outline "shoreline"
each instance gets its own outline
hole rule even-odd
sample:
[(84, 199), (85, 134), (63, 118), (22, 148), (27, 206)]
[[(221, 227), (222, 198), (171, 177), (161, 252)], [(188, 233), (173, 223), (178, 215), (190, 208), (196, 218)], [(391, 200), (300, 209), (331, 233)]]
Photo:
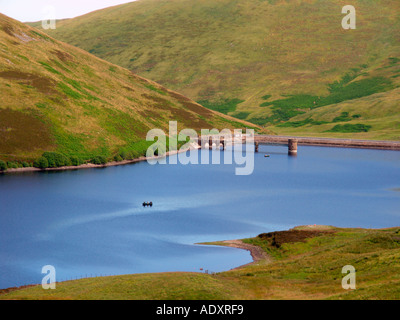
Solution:
[[(225, 240), (213, 242), (194, 243), (194, 245), (223, 246), (249, 251), (252, 257), (253, 261), (249, 263), (235, 267), (225, 271), (221, 271), (224, 273), (244, 268), (262, 262), (265, 264), (271, 264), (274, 260), (271, 256), (260, 247), (255, 245), (248, 244), (239, 239), (235, 240)], [(324, 233), (337, 229), (337, 227), (322, 225), (305, 225), (301, 226), (297, 226), (291, 229), (279, 232), (288, 232), (297, 230), (300, 231), (319, 231)], [(203, 274), (203, 272), (183, 271), (172, 271), (170, 272), (161, 272), (139, 273), (116, 275), (112, 275), (110, 277), (128, 276), (144, 274), (150, 275), (159, 274), (171, 274), (175, 273), (177, 274), (184, 273)], [(41, 284), (31, 284), (4, 288), (0, 288), (0, 296), (11, 292), (33, 287), (41, 286)], [(366, 231), (371, 230), (382, 231), (386, 230), (399, 229), (399, 227), (371, 228), (343, 228), (348, 229), (364, 230)], [(88, 278), (82, 278), (80, 279), (75, 279), (60, 281), (56, 281), (56, 284), (80, 280)], [(103, 275), (105, 276), (89, 277), (92, 278), (104, 278), (109, 276)]]
[(216, 245), (229, 247), (244, 250), (249, 251), (251, 256), (253, 260), (252, 262), (230, 269), (231, 270), (235, 270), (251, 265), (255, 264), (261, 261), (263, 261), (266, 263), (271, 263), (272, 261), (272, 257), (265, 252), (262, 248), (254, 245), (244, 243), (242, 240), (236, 239), (238, 240), (228, 240), (222, 241)]
[[(203, 245), (207, 245), (224, 246), (249, 251), (253, 260), (252, 262), (242, 265), (233, 268), (229, 270), (223, 272), (227, 272), (231, 270), (235, 270), (261, 262), (268, 264), (273, 262), (273, 257), (270, 255), (259, 246), (245, 243), (240, 238), (235, 240), (227, 240), (212, 242), (198, 243), (196, 244)], [(307, 231), (326, 233), (336, 228), (336, 227), (324, 225), (299, 225), (287, 230), (279, 232)]]
[[(287, 144), (289, 139), (297, 139), (299, 145), (307, 146), (326, 147), (350, 148), (357, 149), (370, 149), (383, 150), (400, 151), (400, 141), (393, 141), (363, 140), (349, 139), (327, 138), (299, 137), (291, 136), (254, 135), (254, 142), (262, 144)], [(3, 172), (0, 172), (0, 174), (34, 172), (41, 172), (62, 171), (88, 169), (99, 168), (104, 168), (132, 164), (150, 160), (155, 160), (159, 159), (180, 153), (183, 153), (193, 149), (201, 149), (193, 147), (182, 150), (168, 151), (164, 156), (157, 156), (152, 158), (148, 158), (144, 156), (133, 160), (124, 160), (119, 162), (113, 161), (107, 163), (103, 165), (97, 165), (89, 163), (76, 166), (68, 166), (56, 168), (50, 168), (42, 169), (33, 167), (9, 169)]]
[(9, 169), (1, 173), (6, 174), (12, 173), (14, 174), (18, 173), (37, 172), (43, 172), (66, 171), (70, 171), (75, 170), (103, 168), (119, 166), (127, 165), (141, 162), (151, 160), (155, 160), (165, 158), (177, 154), (186, 152), (191, 150), (189, 147), (188, 149), (173, 151), (168, 151), (165, 155), (161, 156), (157, 156), (150, 158), (144, 157), (144, 156), (136, 159), (130, 160), (124, 160), (119, 162), (113, 161), (107, 163), (103, 165), (99, 165), (88, 163), (89, 164), (84, 164), (77, 166), (67, 166), (56, 168), (50, 168), (42, 169), (33, 167), (21, 168)]
[(208, 245), (217, 246), (228, 247), (248, 251), (251, 256), (253, 261), (230, 269), (222, 272), (228, 272), (232, 270), (236, 270), (248, 266), (255, 264), (262, 261), (267, 264), (271, 263), (274, 259), (260, 247), (255, 245), (245, 243), (240, 239), (233, 240), (226, 240), (213, 242), (195, 243), (195, 245), (203, 245), (210, 246)]
[[(249, 251), (253, 261), (246, 264), (235, 267), (230, 269), (222, 272), (228, 272), (232, 270), (236, 270), (244, 267), (252, 265), (261, 261), (265, 261), (265, 263), (271, 263), (273, 258), (269, 255), (261, 248), (254, 245), (244, 243), (242, 240), (225, 240), (214, 244), (212, 243), (198, 243), (194, 245), (210, 245), (223, 246)], [(29, 285), (24, 285), (13, 287), (4, 288), (0, 288), (0, 295), (10, 293), (10, 292), (32, 287), (40, 286), (40, 284), (31, 284)], [(75, 280), (64, 280), (66, 281), (56, 282), (57, 283), (61, 283)], [(204, 272), (196, 272), (202, 274)], [(182, 273), (181, 271), (176, 273)], [(100, 276), (96, 278), (101, 278)]]

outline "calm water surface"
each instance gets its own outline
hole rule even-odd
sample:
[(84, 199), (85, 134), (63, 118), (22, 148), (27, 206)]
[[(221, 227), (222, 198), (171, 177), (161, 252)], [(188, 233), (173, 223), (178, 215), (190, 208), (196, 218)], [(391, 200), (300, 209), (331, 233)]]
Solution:
[[(349, 227), (382, 228), (400, 225), (400, 192), (392, 190), (400, 187), (400, 152), (333, 148), (300, 147), (298, 158), (288, 157), (286, 146), (262, 146), (255, 158), (255, 172), (249, 176), (235, 176), (235, 165), (161, 165), (151, 166), (145, 162), (131, 165), (98, 169), (48, 173), (8, 174), (0, 176), (0, 288), (42, 282), (41, 268), (46, 265), (55, 265), (59, 281), (78, 277), (168, 271), (191, 271), (200, 272), (200, 268), (216, 272), (230, 269), (252, 261), (248, 251), (230, 248), (194, 245), (199, 242), (252, 237), (260, 233), (291, 228), (298, 225), (319, 224)], [(153, 201), (154, 207), (145, 209), (141, 206), (143, 201)], [(264, 158), (266, 152), (271, 158)]]

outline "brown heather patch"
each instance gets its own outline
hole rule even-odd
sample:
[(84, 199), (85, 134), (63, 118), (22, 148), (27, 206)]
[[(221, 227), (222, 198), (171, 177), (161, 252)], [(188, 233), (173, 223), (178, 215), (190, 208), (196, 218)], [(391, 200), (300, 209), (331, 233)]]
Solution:
[(128, 91), (133, 92), (135, 92), (135, 90), (129, 87), (125, 86), (122, 87)]
[[(142, 97), (152, 101), (157, 102), (152, 104), (152, 108), (153, 107), (159, 110), (168, 111), (172, 114), (170, 121), (178, 121), (179, 125), (197, 130), (206, 129), (212, 129), (212, 126), (206, 121), (197, 117), (194, 113), (188, 111), (183, 108), (178, 108), (173, 106), (171, 102), (163, 98), (151, 95), (146, 94), (142, 94)], [(156, 110), (155, 112), (149, 111), (145, 111), (150, 115), (155, 118), (159, 117), (160, 115)]]
[(258, 236), (260, 239), (270, 241), (272, 246), (279, 248), (282, 244), (289, 243), (300, 242), (304, 242), (306, 239), (316, 237), (321, 235), (336, 232), (332, 230), (290, 230), (288, 231), (280, 231), (268, 233), (261, 234)]
[(62, 97), (55, 96), (51, 96), (50, 98), (49, 96), (49, 100), (53, 101), (55, 104), (65, 107), (67, 106), (67, 104), (64, 99), (60, 98)]
[(181, 104), (188, 109), (193, 112), (197, 113), (202, 116), (206, 117), (210, 117), (213, 116), (213, 113), (209, 110), (203, 107), (192, 102), (186, 101), (180, 101)]
[(205, 117), (209, 117), (213, 116), (213, 113), (209, 110), (197, 104), (193, 103), (193, 101), (186, 97), (182, 95), (175, 92), (169, 91), (169, 95), (176, 99), (177, 100), (186, 108), (193, 112)]
[(156, 102), (156, 107), (162, 109), (170, 109), (166, 106), (171, 106), (171, 102), (163, 98), (157, 96), (146, 94), (144, 94), (140, 95), (148, 100), (152, 100), (150, 101)]
[(195, 116), (194, 114), (182, 109), (174, 109), (173, 115), (178, 122), (178, 123), (182, 123), (185, 127), (193, 129), (197, 131), (199, 131), (203, 129), (212, 129), (213, 127), (211, 124), (206, 121)]
[(4, 24), (2, 28), (4, 32), (8, 34), (10, 36), (15, 37), (14, 32), (14, 31), (13, 27), (9, 24), (5, 23), (7, 24)]
[(44, 150), (48, 150), (54, 147), (54, 144), (49, 126), (42, 121), (39, 114), (35, 111), (31, 110), (27, 113), (16, 111), (9, 109), (0, 109), (0, 154), (6, 154), (18, 156), (18, 152), (29, 152), (37, 150), (43, 151)]
[(155, 119), (160, 118), (160, 114), (157, 112), (151, 109), (146, 109), (148, 110), (144, 110), (138, 111), (138, 115), (139, 114), (145, 118), (149, 120), (150, 118)]
[(181, 102), (182, 101), (191, 101), (190, 99), (185, 96), (182, 95), (178, 93), (171, 91), (169, 91), (168, 94), (172, 97), (173, 97), (179, 101)]
[(159, 83), (157, 82), (158, 89), (166, 93), (167, 95), (169, 92), (169, 90), (165, 87)]
[(15, 70), (10, 70), (8, 71), (4, 71), (0, 72), (0, 77), (9, 80), (18, 81), (22, 81), (26, 84), (30, 85), (36, 88), (40, 92), (46, 94), (56, 94), (59, 92), (54, 89), (56, 85), (55, 81), (48, 78), (42, 77), (38, 75), (30, 73), (27, 73)]
[(66, 52), (65, 52), (58, 50), (53, 50), (52, 53), (56, 55), (61, 61), (66, 62), (71, 62), (73, 61), (73, 57), (69, 54)]
[(4, 289), (0, 289), (0, 295), (9, 293), (14, 291), (30, 288), (37, 286), (38, 285), (24, 285), (26, 286), (14, 287)]

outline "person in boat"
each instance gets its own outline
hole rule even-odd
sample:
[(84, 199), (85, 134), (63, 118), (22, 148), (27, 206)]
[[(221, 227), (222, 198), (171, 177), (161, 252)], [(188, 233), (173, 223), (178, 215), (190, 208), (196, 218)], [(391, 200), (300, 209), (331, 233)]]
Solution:
[(148, 206), (152, 207), (153, 205), (153, 203), (151, 202), (143, 202), (143, 207), (147, 207)]

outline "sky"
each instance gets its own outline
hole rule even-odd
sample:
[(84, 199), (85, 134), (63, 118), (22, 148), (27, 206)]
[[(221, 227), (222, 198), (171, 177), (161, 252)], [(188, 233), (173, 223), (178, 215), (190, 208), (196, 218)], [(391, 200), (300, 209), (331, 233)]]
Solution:
[(48, 18), (49, 6), (53, 7), (54, 9), (56, 19), (72, 18), (81, 15), (100, 9), (116, 5), (135, 1), (133, 0), (58, 0), (0, 0), (0, 13), (4, 14), (10, 17), (23, 22), (27, 22), (40, 21)]

